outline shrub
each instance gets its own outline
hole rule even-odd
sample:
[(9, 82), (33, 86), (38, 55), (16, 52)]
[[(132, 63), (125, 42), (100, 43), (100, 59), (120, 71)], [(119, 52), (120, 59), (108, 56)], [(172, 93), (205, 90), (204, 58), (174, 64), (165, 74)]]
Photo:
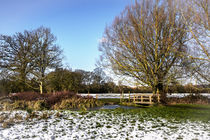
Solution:
[(21, 100), (22, 101), (15, 101), (12, 105), (12, 109), (19, 109), (23, 110), (27, 108), (27, 103), (25, 101)]
[(20, 92), (22, 93), (18, 93), (12, 94), (10, 95), (10, 99), (15, 100), (20, 100), (29, 101), (33, 101), (43, 99), (45, 98), (44, 95), (38, 94), (40, 93), (32, 92)]
[(1, 116), (0, 117), (0, 123), (3, 123), (4, 121), (5, 120), (9, 117), (5, 115), (6, 116), (3, 115)]
[(41, 115), (39, 118), (41, 121), (41, 119), (45, 119), (45, 120), (49, 118), (50, 116), (51, 115), (45, 112), (42, 114)]
[(210, 99), (209, 99), (206, 97), (199, 94), (194, 95), (192, 94), (187, 96), (186, 96), (182, 98), (179, 98), (175, 97), (169, 98), (169, 103), (174, 104), (179, 103), (183, 104), (181, 103), (186, 104), (208, 104), (210, 103)]
[(36, 110), (53, 109), (80, 109), (89, 108), (101, 105), (101, 103), (102, 102), (98, 101), (91, 96), (83, 97), (76, 94), (72, 92), (57, 92), (52, 94), (48, 94), (42, 95), (38, 93), (28, 92), (24, 92), (22, 93), (17, 93), (10, 96), (11, 99), (15, 101), (14, 102), (13, 104), (7, 104), (4, 106), (5, 110), (18, 109), (29, 110), (29, 112), (32, 112), (32, 110)]
[(98, 101), (97, 100), (92, 98), (93, 99), (89, 98), (85, 98), (79, 97), (81, 98), (74, 97), (70, 99), (65, 99), (60, 102), (56, 103), (53, 107), (53, 109), (58, 110), (66, 109), (64, 110), (68, 109), (66, 110), (71, 109), (76, 109), (85, 110), (89, 108), (95, 107), (101, 105), (102, 103)]
[(30, 114), (34, 111), (30, 108), (27, 108), (26, 110), (28, 114)]
[(72, 92), (55, 92), (57, 93), (49, 94), (49, 95), (47, 99), (46, 100), (46, 101), (49, 106), (53, 106), (54, 105), (62, 100), (63, 100), (75, 97), (79, 97), (79, 96)]
[(62, 100), (61, 103), (59, 103), (56, 105), (57, 109), (71, 109), (75, 107), (75, 103), (77, 103), (71, 99), (64, 99), (66, 100)]
[(2, 124), (2, 128), (9, 128), (10, 125), (12, 125), (8, 122), (3, 122)]
[(37, 118), (38, 118), (38, 114), (37, 116), (36, 112), (31, 112), (33, 113), (28, 114), (26, 118), (26, 120)]
[(42, 110), (47, 109), (46, 102), (43, 100), (39, 100), (35, 102), (33, 106), (33, 109), (36, 110)]

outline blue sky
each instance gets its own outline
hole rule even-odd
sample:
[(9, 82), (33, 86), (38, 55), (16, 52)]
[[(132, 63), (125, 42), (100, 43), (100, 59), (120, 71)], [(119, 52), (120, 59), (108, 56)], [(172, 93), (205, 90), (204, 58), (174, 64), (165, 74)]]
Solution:
[(0, 34), (12, 35), (17, 32), (22, 32), (25, 30), (30, 30), (35, 29), (43, 25), (43, 26), (51, 28), (52, 33), (57, 37), (57, 44), (63, 49), (65, 58), (64, 60), (64, 64), (68, 64), (71, 68), (75, 69), (94, 70), (96, 61), (99, 57), (100, 53), (98, 50), (99, 41), (102, 37), (104, 30), (107, 25), (111, 24), (115, 16), (119, 15), (122, 12), (126, 5), (131, 4), (133, 0), (0, 0), (0, 15), (1, 19), (0, 26)]

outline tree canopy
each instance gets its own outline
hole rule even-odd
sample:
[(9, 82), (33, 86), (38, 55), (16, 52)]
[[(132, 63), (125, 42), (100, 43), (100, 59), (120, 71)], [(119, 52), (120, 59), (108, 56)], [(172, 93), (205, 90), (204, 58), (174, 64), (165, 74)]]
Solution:
[(133, 6), (129, 6), (120, 14), (122, 15), (116, 17), (112, 25), (108, 26), (105, 31), (104, 36), (105, 40), (100, 46), (100, 50), (102, 53), (102, 58), (103, 64), (111, 66), (113, 70), (117, 73), (129, 76), (137, 79), (140, 83), (148, 85), (153, 88), (153, 93), (158, 93), (163, 91), (163, 86), (167, 81), (177, 77), (180, 72), (179, 72), (183, 66), (187, 64), (186, 57), (187, 47), (185, 44), (187, 40), (187, 36), (186, 27), (181, 16), (177, 14), (176, 3), (171, 0), (164, 1), (150, 0), (142, 0), (144, 1), (136, 2)]
[[(49, 28), (40, 27), (40, 28), (30, 31), (25, 30), (23, 33), (17, 33), (13, 36), (1, 35), (0, 40), (0, 68), (6, 72), (22, 84), (21, 91), (27, 90), (27, 87), (31, 87), (40, 89), (41, 94), (43, 91), (43, 86), (45, 78), (46, 71), (57, 68), (57, 67), (61, 66), (61, 62), (62, 58), (61, 54), (62, 52), (60, 48), (55, 44), (56, 39), (54, 35), (51, 33)], [(33, 87), (32, 82), (31, 84), (31, 79), (39, 85), (39, 87)]]

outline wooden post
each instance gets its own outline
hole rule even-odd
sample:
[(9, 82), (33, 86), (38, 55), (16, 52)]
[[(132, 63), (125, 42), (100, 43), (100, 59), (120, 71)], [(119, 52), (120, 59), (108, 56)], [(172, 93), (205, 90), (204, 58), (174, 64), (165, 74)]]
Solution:
[(141, 103), (143, 103), (143, 97), (144, 96), (140, 95), (141, 99)]
[(98, 99), (98, 94), (96, 94), (96, 99)]
[(160, 103), (160, 98), (159, 94), (157, 95), (158, 103)]
[(124, 101), (124, 91), (122, 91), (122, 101)]
[(152, 97), (153, 96), (149, 95), (149, 101), (151, 105), (152, 103)]
[(120, 96), (120, 103), (122, 103), (122, 93)]
[(129, 92), (129, 103), (130, 101), (130, 90)]

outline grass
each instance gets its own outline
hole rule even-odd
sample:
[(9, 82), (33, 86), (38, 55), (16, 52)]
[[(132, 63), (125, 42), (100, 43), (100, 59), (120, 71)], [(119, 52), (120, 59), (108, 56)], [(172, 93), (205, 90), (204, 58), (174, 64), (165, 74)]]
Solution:
[(119, 109), (111, 110), (102, 110), (111, 113), (118, 114), (131, 115), (135, 117), (135, 116), (139, 116), (143, 118), (160, 118), (158, 117), (164, 118), (168, 120), (172, 119), (176, 120), (180, 120), (185, 121), (185, 120), (198, 121), (210, 121), (210, 105), (198, 105), (192, 104), (194, 105), (188, 104), (189, 105), (181, 104), (176, 104), (178, 105), (160, 106), (155, 106), (148, 108), (127, 109), (117, 108)]
[[(34, 129), (38, 128), (35, 126), (40, 126), (40, 130), (44, 131), (43, 134), (37, 135), (32, 135), (36, 137), (42, 136), (49, 132), (55, 131), (55, 137), (60, 137), (66, 135), (68, 136), (71, 135), (72, 130), (82, 133), (75, 136), (75, 139), (94, 139), (98, 137), (102, 139), (114, 139), (112, 138), (121, 139), (119, 138), (126, 139), (124, 138), (133, 139), (141, 139), (141, 133), (149, 134), (150, 132), (154, 132), (155, 134), (159, 132), (165, 132), (160, 136), (166, 138), (168, 136), (173, 135), (172, 139), (186, 139), (185, 132), (188, 136), (188, 127), (191, 131), (190, 130), (189, 134), (198, 134), (198, 137), (202, 136), (202, 134), (208, 135), (210, 129), (209, 125), (210, 119), (210, 105), (194, 105), (177, 104), (179, 105), (159, 106), (154, 106), (147, 108), (125, 109), (120, 108), (111, 110), (103, 110), (87, 111), (85, 114), (81, 115), (80, 111), (66, 111), (62, 110), (58, 111), (35, 111), (30, 114), (26, 114), (26, 120), (28, 117), (28, 121), (23, 121), (22, 123), (27, 126), (27, 130)], [(8, 116), (8, 120), (1, 126), (7, 128), (13, 126), (16, 121), (14, 123), (10, 123)], [(54, 126), (60, 126), (60, 129), (53, 130)], [(29, 132), (21, 136), (22, 137), (27, 136)], [(35, 125), (40, 123), (45, 125)], [(198, 129), (201, 129), (201, 131), (197, 132)], [(32, 137), (31, 134), (28, 138)], [(176, 134), (177, 132), (177, 136), (172, 134)], [(192, 137), (196, 139), (196, 136)], [(181, 129), (182, 131), (177, 131)]]
[(108, 105), (120, 104), (120, 99), (114, 98), (107, 98), (103, 99), (97, 99), (103, 103), (103, 104)]
[[(148, 117), (157, 118), (159, 117), (164, 118), (169, 120), (172, 119), (186, 121), (184, 120), (199, 121), (210, 121), (210, 105), (190, 104), (174, 104), (176, 105), (158, 106), (148, 106), (150, 107), (144, 106), (137, 106), (140, 108), (134, 109), (124, 109), (120, 108), (113, 110), (102, 110), (105, 111), (116, 114), (120, 114), (122, 113), (126, 115), (130, 115), (137, 116), (135, 115), (141, 116), (146, 118)], [(105, 104), (120, 104), (120, 99), (99, 99)], [(123, 104), (121, 105), (125, 105), (127, 104)], [(133, 104), (129, 105), (132, 106), (132, 105)]]

